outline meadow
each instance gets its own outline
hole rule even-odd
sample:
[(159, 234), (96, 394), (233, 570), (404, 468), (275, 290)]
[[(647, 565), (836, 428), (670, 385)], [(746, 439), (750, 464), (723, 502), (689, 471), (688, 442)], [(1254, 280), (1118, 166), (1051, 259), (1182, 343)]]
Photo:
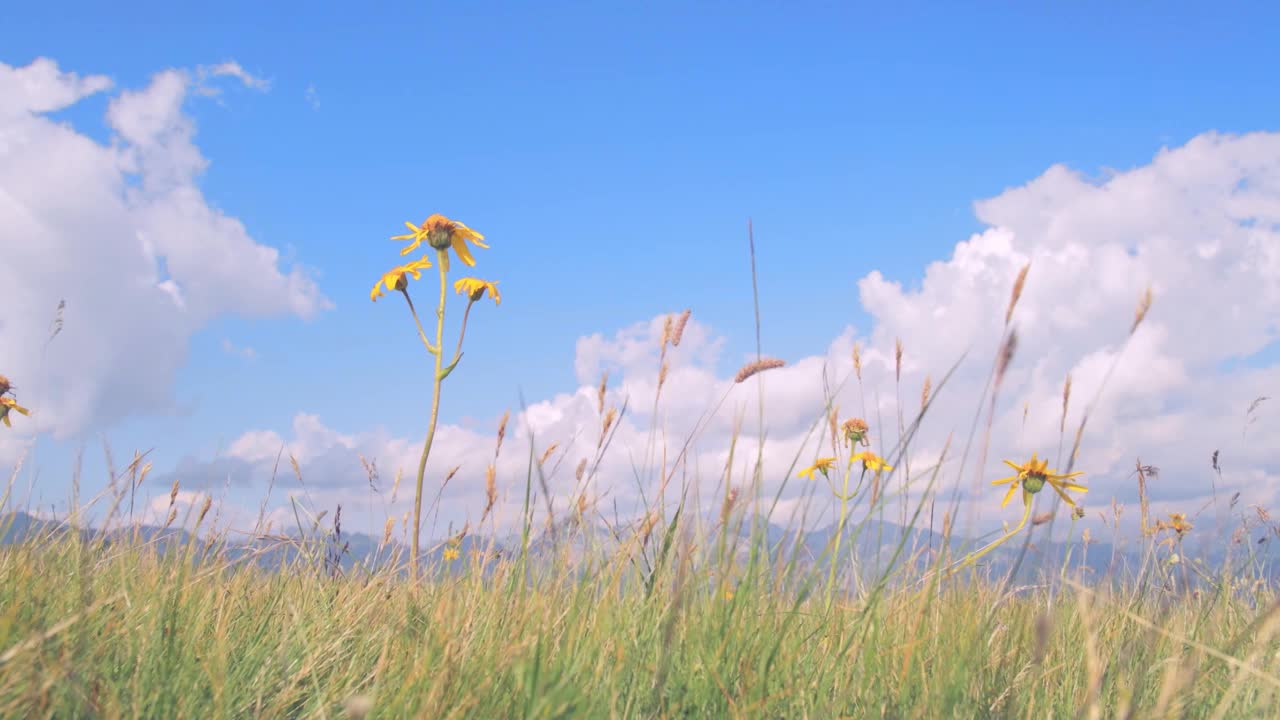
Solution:
[[(1014, 502), (1022, 519), (1003, 533), (974, 539), (956, 533), (952, 486), (939, 464), (911, 466), (912, 443), (938, 394), (947, 392), (947, 374), (921, 393), (918, 413), (882, 427), (828, 405), (814, 408), (812, 431), (831, 451), (823, 457), (794, 456), (787, 478), (765, 478), (760, 457), (730, 457), (716, 483), (714, 508), (697, 504), (684, 465), (691, 436), (653, 453), (658, 487), (645, 488), (646, 506), (618, 519), (585, 491), (627, 408), (607, 407), (601, 378), (595, 455), (573, 470), (580, 491), (553, 506), (543, 464), (531, 446), (526, 477), (498, 478), (490, 465), (479, 523), (419, 547), (423, 500), (438, 495), (424, 474), (446, 379), (458, 365), (471, 305), (499, 292), (492, 281), (462, 277), (453, 287), (467, 302), (455, 351), (444, 337), (449, 264), (475, 266), (468, 243), (487, 248), (479, 232), (434, 214), (400, 239), (431, 248), (423, 258), (390, 270), (370, 296), (403, 294), (436, 377), (411, 526), (389, 518), (383, 535), (355, 553), (336, 513), (299, 516), (294, 530), (254, 527), (249, 541), (211, 525), (210, 502), (182, 514), (174, 504), (164, 527), (143, 527), (124, 512), (151, 467), (138, 455), (94, 497), (77, 499), (67, 518), (32, 520), (12, 473), (0, 506), (6, 543), (0, 547), (0, 716), (37, 718), (415, 718), (1280, 718), (1280, 609), (1264, 540), (1278, 532), (1266, 512), (1221, 499), (1236, 531), (1218, 541), (1191, 543), (1205, 529), (1187, 515), (1151, 516), (1147, 507), (1159, 469), (1135, 465), (1141, 533), (1129, 546), (1106, 548), (1082, 531), (1052, 543), (1031, 535), (1081, 518), (1074, 501), (1090, 489), (1079, 450), (1090, 416), (1067, 428), (1072, 386), (1066, 379), (1058, 458), (1007, 458), (1010, 476), (986, 481), (993, 507)], [(1009, 365), (1019, 359), (1014, 313), (1028, 273), (1015, 281), (972, 432), (943, 450), (968, 466), (987, 452), (993, 403)], [(835, 507), (834, 527), (817, 534), (772, 510), (789, 482), (819, 487), (813, 503)], [(440, 276), (436, 328), (424, 327), (408, 291), (429, 267)], [(522, 521), (504, 537), (491, 516), (499, 483), (515, 485), (523, 495)], [(734, 384), (763, 382), (782, 362), (762, 355), (739, 371)], [(669, 316), (659, 352), (678, 346), (689, 311)], [(1136, 288), (1131, 337), (1156, 299)], [(29, 410), (9, 395), (5, 422)], [(862, 383), (856, 346), (853, 376), (839, 382)], [(662, 403), (664, 364), (651, 403)], [(506, 418), (495, 436), (495, 457), (505, 439)], [(1041, 492), (1052, 510), (1032, 512)]]

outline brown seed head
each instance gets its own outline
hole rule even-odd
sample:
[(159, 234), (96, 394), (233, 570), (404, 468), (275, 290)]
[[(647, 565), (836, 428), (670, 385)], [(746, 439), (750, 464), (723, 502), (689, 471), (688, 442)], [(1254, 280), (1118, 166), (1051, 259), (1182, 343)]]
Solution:
[(928, 404), (931, 388), (931, 376), (926, 376), (923, 386), (921, 396), (921, 410)]
[(729, 515), (739, 496), (739, 489), (735, 487), (730, 487), (727, 492), (721, 510), (721, 523), (727, 523)]
[(495, 465), (489, 464), (486, 469), (486, 505), (482, 517), (487, 515), (492, 509), (496, 502), (497, 497), (496, 490), (496, 470)]
[(384, 532), (381, 543), (381, 547), (387, 545), (390, 541), (395, 522), (394, 517), (388, 517), (384, 525)]
[(446, 485), (456, 474), (460, 469), (460, 465), (453, 467), (447, 474), (442, 484), (442, 485)]
[(895, 379), (900, 382), (900, 377), (903, 353), (903, 345), (900, 338), (895, 338)]
[(1060, 433), (1065, 431), (1065, 420), (1068, 412), (1072, 383), (1072, 375), (1068, 373), (1063, 387), (1062, 406), (1062, 414), (1060, 422)]
[(199, 525), (203, 520), (211, 508), (212, 500), (211, 495), (206, 495), (197, 519), (196, 524)]
[(664, 361), (660, 367), (658, 375), (658, 389), (662, 388), (665, 382), (668, 372), (668, 363)]
[(648, 542), (652, 532), (658, 521), (658, 517), (656, 513), (648, 513), (642, 524), (640, 531), (642, 545)]
[(587, 465), (587, 460), (584, 456), (580, 461), (577, 466), (575, 472), (575, 479), (580, 482), (584, 475)]
[(1141, 297), (1137, 306), (1134, 319), (1130, 332), (1132, 335), (1145, 318), (1150, 309), (1152, 302), (1152, 288), (1148, 286)]
[(861, 348), (859, 343), (855, 343), (852, 350), (852, 360), (856, 375), (856, 376), (860, 382), (862, 379), (862, 365)]
[(558, 443), (551, 443), (544, 451), (539, 461), (539, 465), (545, 464), (547, 460), (558, 447)]
[(606, 371), (602, 373), (602, 375), (597, 395), (598, 403), (598, 411), (602, 413), (604, 412), (604, 404), (607, 386), (608, 372)]
[(1053, 517), (1054, 513), (1051, 511), (1046, 511), (1033, 516), (1031, 521), (1033, 526), (1038, 526), (1049, 522)]
[(179, 491), (180, 481), (176, 478), (173, 483), (171, 488), (170, 499), (170, 506), (173, 506), (175, 504), (177, 495)]
[(681, 313), (677, 320), (673, 331), (671, 344), (674, 346), (679, 346), (687, 323), (691, 315), (691, 310), (687, 309)]
[(1025, 282), (1030, 266), (1029, 261), (1020, 271), (1015, 281), (1011, 294), (1010, 300), (1006, 311), (1005, 324), (1008, 325), (1011, 319), (1012, 314), (1024, 288)]
[(673, 326), (673, 320), (672, 316), (668, 314), (664, 319), (664, 324), (662, 333), (661, 344), (664, 348), (672, 340)]
[(495, 458), (500, 451), (501, 446), (504, 440), (510, 412), (507, 409), (500, 420), (497, 432), (497, 440), (495, 450)]
[(734, 382), (739, 384), (759, 373), (772, 369), (779, 368), (785, 366), (785, 361), (778, 359), (774, 359), (766, 358), (746, 364), (737, 372)]
[(617, 417), (617, 409), (612, 407), (606, 412), (602, 423), (601, 442), (608, 435), (611, 428)]
[(1008, 335), (1001, 349), (998, 361), (995, 384), (999, 386), (1007, 370), (1016, 351), (1017, 343), (1017, 334), (1016, 330), (1011, 330)]

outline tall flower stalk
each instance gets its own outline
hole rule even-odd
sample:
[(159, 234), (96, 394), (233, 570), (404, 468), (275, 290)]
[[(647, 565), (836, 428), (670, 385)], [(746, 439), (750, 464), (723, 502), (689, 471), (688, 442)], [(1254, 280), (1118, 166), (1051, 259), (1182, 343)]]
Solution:
[[(877, 488), (882, 472), (894, 470), (883, 459), (868, 451), (853, 452), (858, 446), (869, 447), (868, 427), (865, 421), (858, 417), (845, 422), (842, 426), (845, 442), (850, 452), (844, 474), (842, 490), (837, 490), (830, 480), (829, 472), (834, 468), (836, 461), (834, 457), (818, 458), (813, 465), (799, 472), (797, 476), (814, 479), (815, 473), (821, 473), (827, 481), (833, 496), (840, 501), (840, 510), (829, 569), (827, 605), (829, 609), (834, 600), (840, 549), (849, 514), (850, 503), (860, 492), (868, 472), (872, 472)], [(857, 486), (851, 492), (850, 487), (854, 462), (861, 460), (862, 467)]]
[(383, 294), (383, 289), (402, 292), (415, 323), (419, 337), (434, 361), (431, 407), (428, 426), (422, 449), (415, 485), (413, 530), (411, 551), (412, 577), (416, 579), (420, 571), (420, 542), (422, 503), (426, 467), (432, 447), (438, 422), (442, 383), (456, 367), (462, 356), (462, 345), (472, 305), (487, 294), (491, 295), (496, 303), (501, 303), (496, 283), (475, 278), (462, 278), (455, 283), (456, 292), (467, 296), (468, 303), (464, 312), (454, 353), (448, 365), (444, 364), (443, 340), (451, 249), (465, 265), (474, 266), (475, 261), (467, 246), (468, 242), (487, 249), (482, 235), (463, 224), (439, 214), (433, 214), (420, 225), (406, 222), (411, 234), (392, 236), (393, 240), (410, 240), (400, 255), (411, 253), (425, 242), (434, 250), (439, 281), (439, 292), (434, 343), (429, 340), (409, 293), (408, 278), (420, 279), (422, 270), (431, 267), (432, 263), (425, 256), (419, 260), (394, 268), (383, 276), (371, 291), (371, 299), (375, 301)]

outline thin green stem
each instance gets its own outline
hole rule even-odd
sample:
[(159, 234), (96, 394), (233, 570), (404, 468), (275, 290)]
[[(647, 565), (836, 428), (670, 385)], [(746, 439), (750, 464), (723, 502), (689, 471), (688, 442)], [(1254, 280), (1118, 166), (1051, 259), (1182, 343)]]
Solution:
[(964, 567), (972, 564), (1021, 531), (1026, 525), (1030, 516), (1033, 495), (1023, 488), (1024, 512), (1021, 520), (1017, 526), (982, 549), (971, 554), (948, 570), (947, 575), (953, 574)]
[[(442, 352), (435, 352), (435, 366), (433, 376), (433, 394), (430, 418), (418, 469), (415, 492), (413, 540), (411, 558), (413, 580), (417, 579), (420, 572), (420, 546), (421, 512), (425, 471), (437, 424), (442, 380), (441, 374)], [(439, 304), (437, 309), (436, 348), (442, 347), (447, 281), (445, 265), (445, 250), (437, 250), (437, 265), (440, 282)]]
[[(834, 544), (828, 583), (828, 595), (827, 608), (829, 612), (834, 600), (837, 569), (839, 558), (839, 552), (846, 522), (848, 515), (848, 503), (850, 498), (849, 483), (852, 471), (852, 456), (846, 466), (842, 492), (838, 496), (841, 502), (840, 512)], [(859, 488), (862, 483), (860, 477)], [(865, 475), (865, 466), (863, 471)]]

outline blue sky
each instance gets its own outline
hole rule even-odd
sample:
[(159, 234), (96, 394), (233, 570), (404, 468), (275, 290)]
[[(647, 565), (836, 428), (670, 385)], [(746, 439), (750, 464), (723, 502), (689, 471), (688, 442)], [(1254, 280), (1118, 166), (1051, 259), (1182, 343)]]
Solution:
[[(1239, 132), (1275, 129), (1280, 101), (1271, 91), (1280, 51), (1269, 36), (1280, 19), (1273, 9), (1167, 3), (973, 4), (945, 8), (918, 4), (566, 3), (385, 5), (377, 9), (221, 3), (214, 12), (166, 3), (133, 3), (123, 9), (98, 5), (23, 8), (0, 27), (0, 62), (17, 67), (48, 56), (64, 71), (110, 76), (118, 90), (143, 88), (155, 72), (233, 60), (271, 85), (265, 93), (230, 85), (217, 99), (190, 97), (183, 108), (196, 122), (195, 142), (211, 164), (198, 181), (209, 204), (240, 220), (254, 239), (315, 270), (320, 291), (336, 305), (312, 319), (219, 317), (194, 335), (174, 390), (180, 408), (168, 417), (134, 419), (106, 428), (117, 457), (154, 445), (164, 467), (189, 454), (207, 455), (250, 428), (286, 432), (295, 413), (314, 413), (344, 434), (382, 426), (396, 436), (419, 436), (429, 389), (424, 355), (398, 298), (369, 303), (369, 286), (399, 255), (389, 236), (432, 212), (444, 212), (485, 233), (492, 249), (478, 251), (477, 275), (500, 281), (504, 304), (477, 307), (462, 366), (447, 385), (442, 419), (488, 431), (504, 408), (574, 390), (575, 342), (687, 307), (726, 341), (718, 371), (730, 373), (755, 349), (746, 220), (755, 225), (765, 352), (791, 361), (820, 352), (847, 325), (869, 330), (856, 282), (873, 269), (909, 288), (919, 288), (928, 263), (948, 258), (957, 243), (984, 229), (972, 204), (1030, 181), (1058, 162), (1095, 178), (1149, 163), (1162, 147), (1178, 147), (1204, 131)], [(106, 144), (107, 92), (53, 115)], [(68, 443), (48, 443), (42, 453), (43, 472), (59, 473)], [(253, 360), (224, 352), (225, 341), (255, 350)]]

